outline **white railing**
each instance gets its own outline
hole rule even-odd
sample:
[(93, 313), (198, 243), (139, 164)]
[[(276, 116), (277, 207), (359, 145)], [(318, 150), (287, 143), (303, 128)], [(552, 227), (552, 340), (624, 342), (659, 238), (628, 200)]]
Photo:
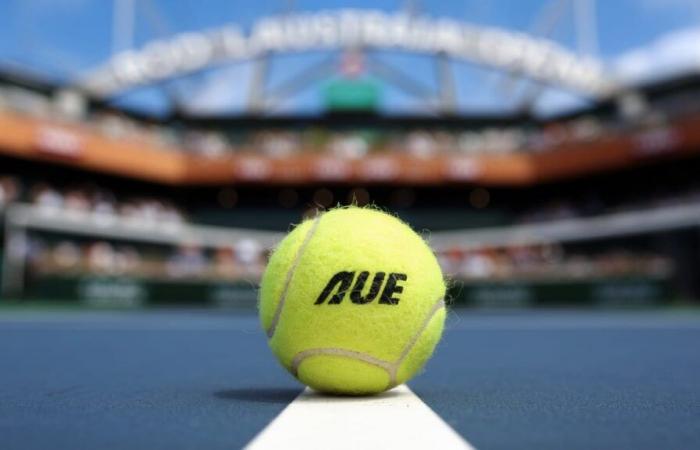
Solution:
[(33, 230), (66, 234), (76, 236), (87, 236), (93, 238), (168, 245), (193, 244), (208, 248), (229, 247), (244, 239), (254, 239), (264, 248), (272, 248), (282, 237), (284, 233), (257, 230), (195, 225), (179, 222), (165, 223), (161, 221), (124, 217), (116, 215), (78, 211), (24, 204), (14, 204), (4, 210), (5, 236), (5, 250), (3, 254), (2, 290), (5, 297), (23, 293), (26, 267), (27, 231)]
[(468, 230), (433, 232), (430, 237), (431, 246), (437, 251), (445, 250), (451, 247), (472, 248), (515, 245), (513, 244), (558, 242), (562, 243), (640, 235), (689, 227), (700, 226), (700, 204), (686, 204), (675, 206), (660, 207), (638, 211), (614, 213), (588, 218), (575, 218), (541, 223)]

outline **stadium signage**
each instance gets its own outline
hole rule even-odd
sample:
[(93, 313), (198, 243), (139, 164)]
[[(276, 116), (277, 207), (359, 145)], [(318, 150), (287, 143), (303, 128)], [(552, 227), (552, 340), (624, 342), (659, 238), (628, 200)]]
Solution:
[(644, 155), (651, 155), (673, 151), (679, 147), (682, 143), (682, 139), (674, 129), (669, 127), (660, 127), (658, 128), (644, 131), (634, 136), (634, 146), (638, 153)]
[(80, 136), (68, 130), (62, 128), (50, 126), (52, 127), (44, 127), (37, 129), (35, 141), (37, 150), (42, 153), (65, 158), (76, 158), (80, 156), (83, 147), (82, 140)]
[(228, 61), (249, 59), (268, 54), (353, 48), (382, 49), (445, 55), (529, 77), (536, 80), (566, 88), (595, 97), (607, 96), (613, 89), (613, 83), (606, 78), (601, 66), (596, 60), (581, 58), (554, 42), (511, 31), (469, 24), (450, 19), (368, 10), (339, 10), (296, 14), (264, 18), (255, 23), (248, 32), (235, 25), (206, 31), (180, 34), (170, 39), (151, 42), (141, 49), (127, 51), (117, 55), (83, 81), (84, 87), (99, 96), (108, 96), (136, 86), (156, 82), (186, 74)]

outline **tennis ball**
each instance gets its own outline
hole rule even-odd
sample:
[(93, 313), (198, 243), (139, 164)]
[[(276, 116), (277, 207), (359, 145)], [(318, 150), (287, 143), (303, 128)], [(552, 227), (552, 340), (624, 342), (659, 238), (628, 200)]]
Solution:
[(269, 338), (269, 345), (281, 364), (299, 380), (317, 391), (340, 394), (361, 395), (381, 392), (407, 381), (421, 369), (429, 358), (441, 336), (445, 318), (445, 283), (436, 258), (425, 241), (408, 226), (393, 216), (370, 208), (344, 207), (331, 210), (301, 223), (283, 239), (273, 253), (262, 279), (259, 302), (259, 313), (262, 326)]

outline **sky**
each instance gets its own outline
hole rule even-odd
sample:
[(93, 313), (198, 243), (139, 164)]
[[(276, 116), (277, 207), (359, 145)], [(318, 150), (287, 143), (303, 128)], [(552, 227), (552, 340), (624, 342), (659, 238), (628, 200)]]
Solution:
[[(69, 82), (100, 66), (117, 50), (141, 47), (148, 42), (188, 31), (200, 31), (235, 23), (248, 30), (258, 18), (291, 11), (300, 12), (347, 8), (376, 9), (392, 12), (409, 8), (432, 17), (449, 17), (478, 25), (495, 27), (537, 35), (537, 24), (555, 4), (561, 4), (563, 13), (548, 37), (574, 52), (582, 51), (577, 34), (574, 0), (470, 0), (454, 1), (312, 0), (242, 1), (220, 0), (135, 0), (134, 32), (130, 39), (117, 42), (113, 39), (114, 0), (5, 0), (0, 3), (0, 66), (26, 70), (48, 79)], [(663, 78), (692, 70), (700, 70), (700, 0), (589, 0), (593, 3), (596, 45), (585, 50), (594, 53), (616, 79), (631, 83)], [(117, 104), (156, 113), (164, 113), (170, 104), (166, 92), (177, 96), (192, 113), (236, 113), (244, 108), (251, 69), (250, 63), (234, 63), (166, 83), (167, 91), (160, 86), (137, 89), (115, 99)], [(527, 82), (512, 83), (505, 74), (464, 62), (453, 62), (451, 66), (455, 74), (459, 109), (463, 112), (503, 111), (516, 107), (528, 86)], [(432, 61), (423, 55), (410, 55), (382, 52), (380, 56), (430, 86), (435, 86)], [(534, 106), (537, 112), (547, 114), (584, 105), (587, 101), (572, 93), (546, 87)], [(269, 86), (277, 85), (325, 54), (277, 56), (272, 62)], [(319, 86), (312, 86), (281, 105), (279, 111), (317, 111), (321, 103)], [(383, 95), (385, 111), (420, 111), (421, 102), (388, 85)]]

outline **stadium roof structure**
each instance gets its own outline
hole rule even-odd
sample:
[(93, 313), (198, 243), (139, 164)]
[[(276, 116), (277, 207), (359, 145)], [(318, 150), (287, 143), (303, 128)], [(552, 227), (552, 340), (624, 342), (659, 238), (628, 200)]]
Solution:
[[(260, 18), (247, 31), (236, 25), (179, 34), (161, 40), (151, 41), (140, 48), (117, 53), (98, 68), (80, 79), (76, 85), (96, 98), (111, 99), (142, 86), (153, 85), (223, 65), (245, 60), (255, 62), (248, 90), (247, 113), (269, 113), (286, 98), (332, 74), (337, 67), (337, 55), (312, 65), (275, 88), (269, 87), (267, 81), (270, 59), (277, 55), (308, 52), (351, 53), (360, 55), (369, 72), (423, 102), (425, 112), (450, 115), (456, 112), (455, 86), (450, 61), (459, 60), (498, 70), (510, 76), (532, 80), (541, 84), (572, 92), (596, 102), (609, 99), (622, 90), (597, 59), (579, 55), (549, 39), (503, 29), (476, 25), (450, 18), (438, 18), (407, 12), (392, 13), (377, 10), (343, 9), (304, 13), (294, 13)], [(375, 50), (424, 54), (434, 59), (438, 79), (437, 90), (428, 88), (405, 71), (388, 64), (377, 55), (368, 55)]]

